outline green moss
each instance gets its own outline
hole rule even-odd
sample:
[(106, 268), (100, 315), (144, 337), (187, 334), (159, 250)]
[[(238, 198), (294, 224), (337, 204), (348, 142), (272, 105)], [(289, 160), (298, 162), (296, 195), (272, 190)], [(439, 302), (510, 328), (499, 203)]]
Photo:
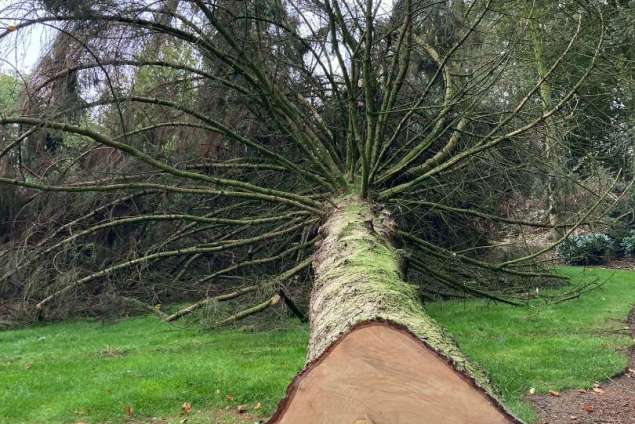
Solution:
[[(403, 325), (437, 351), (454, 363), (455, 367), (475, 379), (478, 384), (491, 393), (488, 382), (483, 372), (468, 362), (451, 338), (447, 336), (438, 324), (424, 312), (416, 289), (402, 279), (399, 267), (400, 261), (399, 251), (380, 235), (389, 232), (387, 218), (374, 214), (370, 204), (353, 195), (348, 195), (336, 200), (339, 208), (325, 225), (327, 233), (325, 259), (326, 265), (321, 267), (317, 285), (324, 285), (328, 292), (323, 296), (333, 305), (331, 310), (319, 318), (332, 321), (329, 328), (338, 328), (343, 332), (347, 331), (342, 327), (340, 309), (344, 308), (360, 322), (375, 319), (385, 319)], [(349, 327), (356, 322), (348, 322)]]

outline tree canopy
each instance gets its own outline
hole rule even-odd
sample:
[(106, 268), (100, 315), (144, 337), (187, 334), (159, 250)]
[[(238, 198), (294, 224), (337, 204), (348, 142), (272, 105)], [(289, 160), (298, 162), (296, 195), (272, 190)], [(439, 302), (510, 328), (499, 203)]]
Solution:
[[(303, 297), (310, 287), (310, 268), (320, 227), (341, 195), (354, 194), (389, 212), (395, 222), (396, 242), (405, 260), (404, 275), (422, 294), (474, 295), (517, 304), (531, 282), (559, 278), (539, 266), (540, 258), (581, 224), (593, 224), (620, 197), (612, 192), (633, 152), (627, 135), (632, 121), (632, 58), (627, 41), (630, 4), (597, 1), (529, 2), (494, 0), (457, 1), (221, 0), (111, 1), (39, 1), (8, 2), (0, 11), (0, 41), (8, 49), (33, 27), (44, 25), (53, 37), (50, 47), (22, 87), (19, 110), (0, 113), (0, 123), (7, 134), (0, 148), (5, 171), (0, 183), (17, 189), (25, 206), (9, 216), (15, 236), (1, 253), (6, 265), (0, 278), (0, 291), (16, 294), (49, 315), (69, 304), (62, 299), (86, 299), (105, 293), (154, 305), (184, 293), (204, 299), (170, 319), (175, 319), (213, 301), (251, 298), (250, 307), (241, 302), (220, 323), (270, 307), (273, 294)], [(612, 187), (586, 187), (589, 199), (574, 209), (565, 207), (558, 222), (518, 215), (512, 205), (534, 188), (556, 180), (569, 184), (583, 184), (573, 169), (593, 151), (583, 140), (623, 151), (623, 160), (612, 154), (598, 156), (614, 174)], [(557, 239), (543, 248), (503, 258), (489, 255), (500, 246), (490, 240), (491, 229), (512, 227), (517, 234), (532, 228), (561, 229)], [(553, 127), (559, 146), (569, 155), (545, 160), (545, 135)]]

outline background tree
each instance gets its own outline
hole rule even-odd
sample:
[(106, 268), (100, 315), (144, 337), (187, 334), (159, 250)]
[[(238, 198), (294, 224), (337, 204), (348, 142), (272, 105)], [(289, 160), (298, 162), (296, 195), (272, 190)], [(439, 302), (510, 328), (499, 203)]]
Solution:
[[(8, 186), (4, 186), (0, 188), (0, 226), (0, 242), (6, 242), (11, 232), (11, 225), (15, 218), (17, 211), (21, 208), (22, 200), (16, 187)], [(10, 113), (16, 109), (20, 86), (18, 79), (9, 74), (0, 74), (0, 114)], [(0, 159), (0, 176), (6, 177), (11, 176), (11, 167), (8, 158)], [(11, 137), (12, 129), (4, 127), (0, 130), (0, 139), (4, 145)]]

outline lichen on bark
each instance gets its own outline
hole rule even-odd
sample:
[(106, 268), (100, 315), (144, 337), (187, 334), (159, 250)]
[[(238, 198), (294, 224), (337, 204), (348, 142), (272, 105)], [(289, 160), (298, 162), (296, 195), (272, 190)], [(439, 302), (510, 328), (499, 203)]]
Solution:
[(405, 281), (402, 274), (400, 252), (392, 243), (395, 223), (387, 210), (377, 207), (352, 193), (334, 200), (336, 206), (320, 229), (322, 239), (313, 261), (315, 278), (309, 313), (311, 326), (307, 363), (314, 361), (334, 343), (358, 325), (370, 321), (385, 321), (407, 329), (426, 345), (444, 358), (457, 370), (495, 399), (495, 393), (484, 373), (464, 356), (454, 342), (434, 320), (426, 314), (420, 302), (416, 287)]

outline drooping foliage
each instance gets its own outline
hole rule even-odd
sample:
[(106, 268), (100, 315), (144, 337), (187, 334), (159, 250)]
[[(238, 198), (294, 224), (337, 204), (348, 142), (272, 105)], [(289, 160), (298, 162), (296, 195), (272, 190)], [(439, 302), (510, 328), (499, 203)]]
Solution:
[[(0, 11), (0, 41), (9, 45), (32, 27), (45, 26), (53, 37), (51, 52), (40, 61), (22, 95), (29, 107), (0, 116), (2, 127), (11, 134), (0, 144), (0, 158), (11, 169), (0, 180), (29, 198), (25, 207), (31, 217), (48, 217), (23, 224), (3, 247), (0, 292), (24, 300), (25, 309), (51, 316), (94, 303), (95, 295), (131, 302), (164, 303), (176, 298), (205, 298), (179, 317), (213, 301), (232, 300), (247, 312), (263, 310), (276, 292), (292, 306), (291, 298), (303, 298), (310, 286), (310, 266), (319, 227), (338, 196), (350, 192), (392, 212), (397, 225), (401, 251), (408, 261), (407, 276), (421, 293), (468, 294), (511, 302), (535, 280), (551, 279), (535, 262), (556, 244), (512, 258), (486, 259), (497, 246), (490, 237), (502, 228), (516, 232), (558, 226), (565, 238), (576, 226), (589, 222), (616, 199), (609, 191), (593, 192), (589, 204), (567, 214), (559, 224), (528, 218), (511, 206), (530, 184), (550, 173), (539, 138), (546, 122), (566, 123), (593, 79), (607, 42), (606, 5), (592, 0), (567, 2), (564, 12), (540, 10), (557, 37), (543, 39), (544, 69), (538, 75), (525, 57), (532, 45), (529, 29), (539, 7), (519, 7), (527, 2), (480, 0), (470, 2), (417, 0), (348, 2), (336, 0), (168, 0), (164, 1), (114, 0), (90, 2), (11, 2)], [(54, 139), (55, 148), (32, 152), (44, 133), (44, 140)], [(548, 106), (541, 102), (541, 92), (548, 83), (554, 96)], [(37, 168), (20, 159), (29, 154)]]

